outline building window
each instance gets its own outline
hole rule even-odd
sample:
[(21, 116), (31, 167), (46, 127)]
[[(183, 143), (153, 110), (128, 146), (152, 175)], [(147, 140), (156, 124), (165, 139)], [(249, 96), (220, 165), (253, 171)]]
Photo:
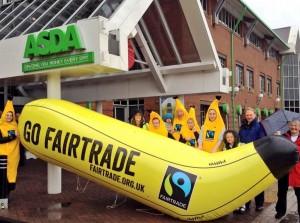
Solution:
[(243, 70), (243, 66), (242, 65), (238, 65), (237, 63), (236, 68), (236, 86), (244, 86)]
[(265, 76), (263, 75), (261, 75), (259, 76), (260, 80), (260, 91), (261, 93), (265, 92)]
[(271, 78), (267, 78), (267, 92), (268, 96), (271, 96), (272, 92), (272, 79)]
[(247, 80), (247, 86), (250, 92), (253, 88), (254, 89), (253, 75), (253, 71), (249, 69), (248, 68), (246, 72), (247, 78), (246, 76)]
[(280, 83), (278, 82), (276, 82), (276, 96), (279, 97), (280, 97)]
[[(227, 67), (227, 62), (226, 57), (222, 56), (219, 55), (219, 58), (222, 69), (223, 68)], [(228, 77), (224, 76), (223, 76), (222, 80), (222, 84), (225, 85), (226, 85), (226, 78)]]
[(249, 39), (250, 43), (251, 43), (255, 46), (260, 49), (262, 49), (262, 38), (260, 38), (257, 34), (256, 35), (253, 31), (250, 35)]
[(219, 54), (219, 58), (222, 69), (223, 68), (227, 67), (227, 61), (225, 57), (224, 56), (220, 56)]
[(206, 115), (206, 111), (207, 111), (209, 106), (204, 104), (201, 104), (200, 107), (200, 125), (203, 125), (205, 120)]
[(278, 51), (276, 51), (273, 47), (270, 49), (269, 56), (271, 57), (277, 61), (278, 63), (279, 59), (279, 55)]
[[(223, 23), (226, 26), (232, 30), (233, 30), (235, 25), (236, 23), (237, 25), (238, 19), (236, 18), (226, 10), (223, 7), (219, 14), (219, 21)], [(240, 35), (241, 35), (241, 23), (239, 23), (236, 29), (237, 30), (234, 30), (234, 32)]]
[(208, 11), (207, 0), (201, 0), (201, 3), (203, 10), (207, 12)]

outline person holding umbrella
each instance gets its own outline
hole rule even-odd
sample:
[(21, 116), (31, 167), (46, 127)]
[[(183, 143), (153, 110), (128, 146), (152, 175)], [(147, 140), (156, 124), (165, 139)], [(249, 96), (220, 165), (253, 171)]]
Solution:
[[(252, 142), (261, 138), (265, 136), (266, 135), (264, 130), (261, 124), (258, 122), (254, 109), (250, 107), (247, 107), (244, 112), (245, 118), (243, 121), (239, 131), (240, 142), (246, 144)], [(259, 212), (263, 210), (264, 202), (264, 192), (261, 193), (255, 197), (256, 208), (255, 210)], [(251, 201), (250, 201), (246, 203), (246, 209), (250, 208)]]
[[(287, 204), (287, 195), (288, 187), (290, 186), (294, 187), (295, 194), (297, 198), (298, 208), (298, 214), (300, 217), (300, 209), (299, 205), (300, 199), (300, 166), (299, 161), (294, 168), (287, 174), (278, 180), (278, 190), (277, 195), (278, 199), (275, 207), (276, 213), (275, 217), (276, 219), (280, 219), (286, 214)], [(295, 118), (289, 122), (289, 129), (287, 132), (282, 135), (294, 142), (294, 143), (298, 148), (299, 153), (300, 151), (300, 123), (299, 119)], [(275, 135), (280, 135), (280, 133), (275, 133)]]

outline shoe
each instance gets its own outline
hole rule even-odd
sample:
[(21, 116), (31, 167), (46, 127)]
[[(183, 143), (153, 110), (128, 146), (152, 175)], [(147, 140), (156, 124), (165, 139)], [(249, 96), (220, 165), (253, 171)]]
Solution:
[(265, 208), (261, 205), (257, 205), (259, 206), (256, 206), (255, 211), (260, 212)]
[(281, 213), (277, 213), (275, 216), (276, 219), (280, 219), (286, 214)]
[(246, 208), (245, 207), (241, 207), (233, 211), (234, 214), (244, 214), (246, 212)]

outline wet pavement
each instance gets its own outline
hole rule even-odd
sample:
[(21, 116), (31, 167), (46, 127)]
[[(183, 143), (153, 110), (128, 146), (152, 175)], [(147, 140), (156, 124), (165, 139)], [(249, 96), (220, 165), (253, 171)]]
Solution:
[[(96, 184), (67, 171), (62, 170), (62, 194), (50, 195), (47, 192), (47, 163), (39, 159), (28, 159), (24, 167), (19, 167), (16, 190), (11, 192), (9, 205), (8, 209), (0, 209), (0, 222), (12, 222), (16, 223), (20, 222), (41, 223), (53, 222), (66, 223), (76, 223), (80, 222), (87, 223), (130, 223), (134, 222), (153, 223), (175, 223), (184, 221), (176, 219), (149, 208), (133, 200), (117, 194), (113, 191), (100, 185)], [(208, 221), (211, 223), (260, 223), (270, 223), (274, 222), (287, 223), (291, 223), (298, 222), (297, 204), (293, 189), (290, 188), (288, 194), (288, 208), (287, 215), (279, 220), (275, 219), (275, 204), (277, 197), (277, 183), (265, 191), (265, 209), (261, 212), (255, 212), (255, 207), (251, 205), (251, 209), (242, 215), (236, 215), (231, 213), (226, 216), (216, 220)]]

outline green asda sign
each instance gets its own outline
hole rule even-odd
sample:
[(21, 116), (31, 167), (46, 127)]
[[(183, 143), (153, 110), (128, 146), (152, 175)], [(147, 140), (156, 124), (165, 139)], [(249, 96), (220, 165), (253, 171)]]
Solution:
[(24, 58), (29, 58), (54, 54), (66, 52), (70, 51), (74, 49), (81, 50), (79, 49), (84, 49), (77, 27), (75, 25), (71, 25), (67, 27), (65, 33), (62, 29), (57, 28), (47, 31), (47, 30), (39, 32), (37, 36), (34, 34), (30, 34), (28, 35), (24, 54)]
[[(41, 31), (37, 34), (29, 34), (27, 38), (24, 55), (23, 57), (32, 59), (38, 57), (38, 58), (30, 62), (22, 63), (22, 72), (30, 72), (55, 68), (78, 65), (88, 63), (94, 63), (94, 52), (86, 52), (78, 54), (72, 54), (62, 57), (58, 56), (59, 54), (69, 52), (73, 50), (81, 50), (85, 49), (80, 37), (76, 24), (67, 26), (65, 31), (59, 28), (48, 30)], [(43, 56), (51, 56), (54, 55), (57, 57), (47, 57), (47, 59)]]

